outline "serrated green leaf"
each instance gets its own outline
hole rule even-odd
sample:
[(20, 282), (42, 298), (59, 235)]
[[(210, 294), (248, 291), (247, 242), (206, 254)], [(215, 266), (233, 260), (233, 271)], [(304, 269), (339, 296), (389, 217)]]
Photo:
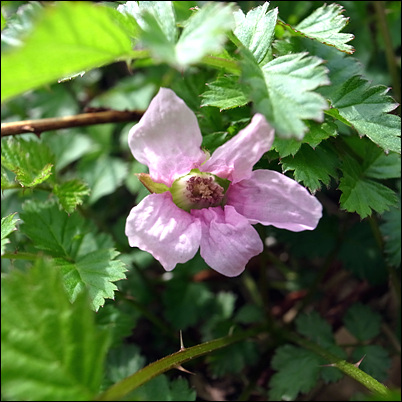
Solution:
[(401, 201), (399, 194), (399, 205), (395, 208), (391, 208), (389, 212), (384, 213), (382, 217), (384, 220), (380, 227), (381, 232), (384, 238), (384, 248), (388, 262), (392, 265), (390, 266), (399, 267), (401, 264)]
[(356, 303), (348, 309), (345, 315), (343, 320), (346, 327), (358, 340), (362, 341), (366, 341), (371, 339), (375, 337), (379, 334), (380, 330), (381, 322), (381, 317), (378, 313), (373, 311), (369, 306), (364, 305), (360, 303)]
[(106, 298), (114, 298), (114, 292), (117, 288), (112, 282), (125, 278), (124, 272), (126, 271), (125, 265), (120, 261), (115, 259), (119, 253), (111, 248), (111, 239), (105, 235), (94, 236), (88, 229), (85, 221), (76, 213), (69, 215), (62, 211), (53, 203), (47, 203), (37, 204), (33, 202), (28, 202), (23, 205), (23, 210), (20, 215), (24, 222), (21, 231), (31, 238), (35, 247), (46, 252), (50, 256), (55, 257), (56, 265), (62, 270), (64, 285), (72, 302), (74, 301), (81, 291), (86, 288), (91, 299), (91, 305), (95, 311), (104, 304)]
[(14, 213), (9, 215), (1, 219), (1, 255), (3, 255), (5, 250), (5, 245), (11, 241), (7, 238), (8, 235), (17, 229), (15, 225), (16, 223), (19, 219), (15, 218), (16, 212)]
[(329, 84), (326, 68), (321, 65), (322, 60), (313, 56), (307, 56), (307, 53), (297, 53), (278, 57), (267, 63), (261, 68), (248, 50), (242, 49), (243, 60), (241, 61), (242, 71), (243, 90), (254, 103), (256, 111), (264, 114), (268, 121), (274, 126), (278, 137), (302, 139), (308, 128), (302, 120), (307, 119), (322, 121), (324, 117), (323, 110), (329, 106), (324, 98), (313, 90), (320, 86)]
[(104, 155), (94, 160), (86, 161), (82, 161), (79, 166), (80, 175), (89, 186), (91, 191), (88, 201), (91, 204), (95, 203), (98, 199), (115, 191), (123, 182), (127, 174), (127, 164), (119, 158), (110, 157), (106, 155)]
[(267, 12), (269, 2), (265, 2), (264, 4), (253, 9), (251, 9), (245, 16), (241, 9), (234, 13), (236, 24), (236, 28), (234, 29), (234, 33), (241, 42), (253, 54), (258, 64), (262, 61), (266, 55), (271, 45), (274, 36), (276, 23), (278, 14), (278, 9), (276, 8)]
[(348, 24), (348, 18), (342, 17), (343, 8), (337, 4), (324, 5), (317, 9), (310, 15), (298, 24), (295, 29), (311, 39), (315, 39), (324, 44), (336, 47), (339, 50), (350, 54), (354, 52), (354, 50), (352, 46), (345, 44), (354, 38), (354, 35), (339, 32)]
[(54, 162), (54, 157), (46, 144), (37, 141), (11, 138), (7, 140), (2, 140), (1, 153), (1, 164), (7, 169), (16, 174), (16, 179), (22, 187), (33, 187), (46, 181), (52, 174), (52, 170)]
[(330, 97), (333, 107), (337, 108), (340, 115), (351, 125), (356, 129), (361, 136), (365, 135), (386, 151), (393, 151), (401, 154), (401, 143), (400, 139), (401, 129), (401, 117), (388, 113), (396, 108), (398, 104), (387, 94), (389, 88), (380, 85), (371, 87), (368, 81), (358, 76), (351, 78), (341, 86), (339, 90), (335, 91)]
[(317, 312), (311, 312), (313, 313), (299, 315), (296, 320), (297, 331), (301, 334), (319, 344), (325, 346), (323, 345), (334, 344), (334, 338), (331, 327), (328, 322), (323, 319)]
[(356, 348), (352, 353), (352, 357), (356, 362), (361, 360), (364, 356), (364, 358), (359, 367), (359, 368), (379, 381), (383, 381), (387, 379), (389, 374), (388, 372), (391, 365), (391, 360), (388, 352), (382, 347), (378, 345), (361, 345)]
[(33, 31), (25, 41), (23, 46), (2, 54), (1, 85), (1, 98), (2, 102), (12, 97), (42, 85), (54, 82), (64, 77), (112, 62), (121, 57), (129, 57), (132, 51), (131, 41), (121, 21), (115, 16), (118, 12), (110, 8), (87, 2), (62, 1), (46, 7), (36, 23)]
[(202, 98), (201, 106), (210, 106), (219, 107), (221, 111), (246, 105), (249, 101), (241, 89), (238, 82), (238, 77), (232, 76), (222, 76), (215, 81), (207, 84), (208, 90), (201, 94)]
[(318, 380), (321, 361), (319, 357), (312, 352), (290, 345), (285, 345), (276, 349), (275, 354), (271, 361), (271, 367), (277, 371), (271, 378), (269, 384), (270, 388), (269, 393), (269, 399), (275, 401), (288, 400), (295, 400), (299, 393), (305, 393), (311, 390)]
[(79, 204), (80, 206), (83, 202), (83, 198), (91, 192), (87, 184), (83, 182), (78, 179), (73, 179), (58, 185), (60, 184), (56, 184), (53, 189), (53, 193), (58, 197), (60, 203), (64, 210), (68, 213), (72, 213)]
[(94, 326), (94, 312), (90, 310), (85, 292), (72, 305), (67, 296), (60, 275), (56, 267), (49, 262), (39, 259), (33, 268), (24, 273), (16, 270), (2, 278), (2, 316), (1, 357), (2, 395), (11, 400), (74, 401), (92, 400), (98, 392), (103, 375), (103, 365), (108, 345), (109, 333)]
[(342, 165), (343, 177), (341, 178), (339, 188), (342, 192), (340, 199), (341, 207), (350, 212), (357, 212), (363, 219), (371, 214), (373, 210), (381, 214), (397, 203), (397, 196), (391, 189), (382, 184), (370, 179), (366, 177), (362, 166), (356, 160), (351, 157), (345, 157)]
[(300, 149), (295, 156), (289, 156), (282, 159), (281, 161), (284, 172), (291, 170), (293, 170), (296, 181), (301, 182), (313, 192), (320, 189), (323, 184), (327, 186), (329, 185), (331, 178), (337, 178), (338, 176), (337, 167), (338, 169), (339, 160), (329, 147), (318, 146), (315, 150), (305, 144)]
[(322, 141), (332, 136), (337, 136), (337, 128), (335, 124), (329, 121), (324, 121), (324, 123), (319, 123), (311, 121), (307, 121), (306, 124), (309, 129), (302, 140), (291, 139), (287, 139), (275, 137), (274, 142), (272, 148), (276, 150), (279, 154), (280, 158), (283, 158), (290, 155), (294, 155), (298, 152), (301, 147), (303, 143), (309, 144), (312, 148), (316, 148)]

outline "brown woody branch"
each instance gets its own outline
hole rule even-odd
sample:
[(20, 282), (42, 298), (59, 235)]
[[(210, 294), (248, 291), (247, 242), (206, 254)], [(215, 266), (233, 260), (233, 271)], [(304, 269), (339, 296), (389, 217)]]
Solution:
[(45, 131), (48, 131), (75, 127), (109, 123), (138, 121), (144, 113), (136, 111), (124, 111), (108, 110), (106, 111), (102, 111), (86, 113), (70, 116), (21, 121), (5, 123), (1, 123), (1, 137), (25, 133), (34, 133), (38, 135)]

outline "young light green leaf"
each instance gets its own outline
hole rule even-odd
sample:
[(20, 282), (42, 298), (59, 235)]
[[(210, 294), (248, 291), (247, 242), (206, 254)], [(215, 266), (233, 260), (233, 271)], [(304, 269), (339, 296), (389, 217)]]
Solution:
[(342, 192), (340, 199), (341, 207), (350, 212), (357, 212), (363, 218), (370, 216), (373, 210), (381, 214), (397, 203), (398, 200), (396, 194), (391, 189), (380, 183), (370, 179), (366, 173), (369, 166), (362, 167), (356, 160), (351, 157), (347, 156), (344, 160), (342, 165), (343, 177), (341, 178), (339, 188)]
[(209, 2), (193, 14), (186, 23), (176, 46), (176, 55), (178, 65), (184, 67), (197, 62), (203, 58), (206, 54), (218, 52), (221, 48), (226, 38), (225, 33), (234, 27), (233, 8), (233, 4), (229, 3), (213, 2)]
[(241, 89), (238, 82), (238, 77), (232, 76), (221, 76), (216, 81), (206, 84), (209, 88), (201, 95), (203, 99), (202, 98), (201, 106), (210, 106), (219, 107), (221, 111), (237, 107), (246, 105), (249, 101)]
[(314, 192), (320, 189), (323, 184), (329, 186), (331, 178), (338, 178), (338, 170), (339, 160), (336, 154), (329, 147), (319, 146), (315, 150), (305, 144), (300, 149), (295, 156), (288, 156), (282, 159), (281, 161), (284, 172), (291, 170), (294, 170), (294, 178), (299, 182), (301, 182), (312, 191)]
[(17, 229), (15, 225), (18, 220), (18, 219), (13, 217), (17, 214), (13, 213), (1, 219), (1, 255), (3, 255), (5, 250), (5, 245), (11, 241), (7, 238), (8, 235)]
[(68, 181), (61, 184), (56, 184), (53, 189), (53, 193), (58, 197), (60, 203), (64, 210), (68, 213), (72, 213), (75, 209), (77, 205), (81, 205), (83, 202), (83, 198), (91, 192), (87, 184), (83, 182), (78, 179), (73, 179)]
[(49, 149), (44, 143), (32, 140), (28, 141), (21, 138), (17, 139), (12, 138), (2, 141), (1, 152), (1, 164), (6, 168), (16, 174), (16, 179), (22, 187), (33, 187), (47, 180), (51, 175), (54, 162), (54, 157)]
[(25, 272), (14, 270), (2, 279), (2, 316), (1, 359), (2, 395), (11, 400), (73, 401), (92, 400), (99, 391), (103, 375), (103, 365), (109, 342), (109, 333), (95, 325), (94, 312), (90, 310), (86, 293), (81, 294), (73, 304), (71, 304), (64, 288), (58, 269), (48, 261), (39, 258), (33, 268)]
[(295, 30), (312, 39), (315, 39), (324, 44), (336, 47), (339, 50), (350, 54), (354, 52), (354, 48), (346, 43), (353, 39), (354, 35), (339, 32), (348, 24), (348, 18), (343, 17), (341, 14), (344, 10), (340, 5), (336, 4), (325, 5), (315, 10), (312, 14), (296, 25)]
[(344, 323), (349, 332), (350, 332), (360, 341), (367, 341), (375, 337), (379, 334), (381, 325), (381, 318), (380, 314), (374, 311), (368, 306), (360, 303), (356, 303), (348, 309), (344, 317)]
[(329, 107), (326, 100), (320, 95), (312, 91), (319, 86), (329, 84), (326, 68), (320, 65), (323, 61), (317, 57), (309, 56), (305, 53), (297, 53), (278, 57), (267, 63), (261, 68), (248, 50), (242, 48), (243, 59), (241, 63), (242, 67), (242, 79), (245, 84), (243, 88), (245, 92), (254, 103), (256, 110), (264, 115), (275, 128), (278, 136), (285, 138), (292, 137), (302, 139), (307, 128), (303, 120), (308, 119), (323, 121), (323, 110)]
[(118, 9), (121, 13), (133, 16), (142, 30), (140, 34), (143, 42), (151, 51), (154, 57), (159, 60), (174, 64), (176, 59), (175, 54), (175, 45), (177, 38), (177, 33), (176, 20), (173, 5), (171, 1), (143, 1), (139, 2), (133, 1), (129, 1), (125, 4), (119, 5)]
[(383, 148), (386, 152), (391, 151), (401, 154), (401, 143), (400, 139), (401, 129), (401, 121), (400, 117), (388, 113), (398, 106), (391, 97), (386, 95), (389, 89), (384, 86), (370, 86), (368, 81), (358, 76), (354, 76), (342, 85), (339, 90), (335, 91), (330, 97), (332, 104), (338, 111), (340, 115), (356, 129), (361, 136), (365, 135), (370, 138), (373, 142)]
[(32, 241), (36, 248), (55, 258), (56, 264), (62, 270), (64, 285), (72, 302), (84, 288), (88, 289), (92, 307), (96, 310), (105, 303), (105, 298), (113, 298), (116, 287), (112, 282), (125, 278), (124, 272), (126, 271), (125, 265), (120, 261), (115, 259), (119, 253), (110, 247), (112, 243), (109, 237), (98, 235), (94, 236), (89, 230), (85, 221), (76, 213), (69, 215), (59, 209), (55, 203), (42, 203), (26, 202), (20, 215), (24, 223), (21, 229)]
[(264, 4), (253, 9), (251, 9), (245, 16), (241, 9), (240, 9), (234, 13), (236, 27), (234, 33), (244, 46), (249, 49), (258, 63), (262, 61), (266, 55), (271, 45), (274, 36), (276, 23), (278, 14), (278, 9), (276, 8), (267, 12), (269, 2), (265, 2)]
[(45, 84), (52, 83), (64, 77), (103, 65), (124, 57), (129, 57), (132, 47), (130, 38), (127, 33), (125, 28), (121, 26), (121, 20), (114, 19), (112, 14), (119, 13), (112, 9), (86, 2), (63, 1), (47, 6), (38, 20), (32, 33), (25, 41), (23, 46), (2, 54), (1, 81), (2, 79), (1, 96), (2, 102), (12, 97)]

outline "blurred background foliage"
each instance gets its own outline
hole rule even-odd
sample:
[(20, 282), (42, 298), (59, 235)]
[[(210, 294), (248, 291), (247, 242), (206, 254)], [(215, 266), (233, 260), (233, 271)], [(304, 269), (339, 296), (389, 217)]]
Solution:
[[(225, 278), (208, 268), (199, 255), (168, 273), (147, 253), (129, 247), (124, 231), (125, 220), (131, 208), (148, 193), (133, 174), (146, 170), (132, 157), (127, 144), (127, 134), (132, 125), (119, 123), (85, 127), (43, 133), (40, 138), (54, 154), (58, 175), (81, 178), (93, 190), (79, 210), (83, 219), (89, 220), (100, 232), (110, 235), (127, 268), (127, 280), (115, 282), (119, 289), (114, 300), (108, 300), (96, 315), (97, 324), (113, 326), (113, 346), (108, 355), (105, 388), (146, 364), (179, 349), (179, 329), (183, 332), (185, 347), (226, 335), (234, 328), (269, 320), (277, 320), (300, 332), (300, 325), (310, 335), (324, 330), (334, 335), (331, 343), (341, 344), (348, 361), (355, 362), (365, 355), (361, 368), (392, 388), (400, 388), (400, 247), (395, 246), (400, 240), (400, 207), (362, 220), (358, 215), (340, 210), (338, 184), (332, 181), (315, 194), (324, 205), (325, 213), (316, 231), (293, 233), (271, 227), (256, 226), (267, 245), (264, 253), (250, 261), (244, 274), (238, 278)], [(197, 375), (173, 371), (156, 378), (133, 393), (129, 400), (195, 400), (233, 400), (274, 400), (282, 388), (296, 382), (292, 396), (298, 400), (362, 400), (362, 389), (349, 379), (333, 374), (330, 368), (320, 368), (320, 373), (309, 371), (311, 357), (300, 350), (287, 350), (281, 339), (274, 338), (267, 341), (263, 338), (241, 342), (189, 363), (184, 367)], [(135, 61), (129, 68), (123, 61), (92, 70), (79, 77), (29, 92), (5, 103), (1, 109), (2, 122), (70, 115), (83, 112), (89, 108), (106, 108), (144, 111), (160, 86), (170, 86), (197, 114), (207, 147), (212, 150), (225, 141), (226, 136), (243, 127), (250, 112), (247, 108), (220, 113), (217, 108), (199, 106), (206, 84), (215, 78), (216, 70), (196, 65), (181, 73), (164, 64), (153, 65), (147, 59)], [(365, 76), (375, 84), (391, 86), (391, 95), (400, 103), (401, 2), (339, 1), (350, 21), (344, 31), (356, 35), (351, 43), (356, 50), (353, 56), (362, 64)], [(33, 18), (44, 2), (2, 2), (3, 12), (9, 20), (9, 29), (29, 35)], [(279, 18), (294, 26), (325, 2), (319, 1), (271, 1), (270, 8), (279, 7)], [(47, 200), (46, 192), (6, 190), (2, 196), (2, 217), (20, 210), (25, 199)], [(206, 2), (174, 2), (178, 18), (187, 19), (189, 7)], [(16, 231), (10, 238), (10, 249), (17, 249), (28, 240)], [(279, 170), (277, 156), (260, 161), (259, 167)], [(265, 2), (239, 1), (238, 5), (246, 12)], [(14, 266), (25, 265), (22, 261), (2, 260), (2, 271), (8, 271)], [(385, 249), (383, 232), (395, 236), (390, 250)], [(2, 47), (13, 46), (13, 34), (2, 36)], [(393, 179), (387, 185), (400, 192), (400, 180)], [(310, 381), (315, 385), (303, 394), (303, 384)], [(310, 314), (310, 324), (303, 322), (304, 314)], [(101, 2), (113, 7), (124, 2)], [(385, 19), (385, 25), (378, 19), (382, 12)], [(23, 138), (37, 138), (31, 134)]]

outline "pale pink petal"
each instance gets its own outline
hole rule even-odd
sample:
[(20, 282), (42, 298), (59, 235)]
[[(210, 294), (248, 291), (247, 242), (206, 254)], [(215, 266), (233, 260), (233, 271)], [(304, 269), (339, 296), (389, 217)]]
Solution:
[(200, 253), (202, 257), (209, 266), (218, 272), (229, 277), (237, 276), (243, 272), (247, 263), (252, 257), (261, 253), (263, 249), (263, 244), (258, 234), (248, 221), (248, 220), (236, 212), (234, 208), (230, 206), (225, 206), (224, 210), (220, 207), (210, 208), (198, 210), (192, 210), (191, 214), (200, 219), (202, 226), (202, 235), (200, 247)]
[(161, 88), (150, 104), (147, 110), (139, 122), (129, 132), (128, 140), (131, 151), (135, 159), (148, 166), (150, 175), (154, 181), (164, 183), (169, 187), (176, 178), (187, 173), (193, 168), (198, 167), (206, 158), (205, 154), (201, 149), (202, 137), (195, 114), (188, 107), (171, 89)]
[(257, 170), (252, 172), (251, 177), (233, 185), (228, 189), (227, 196), (227, 204), (234, 206), (238, 213), (248, 218), (252, 224), (259, 223), (293, 231), (311, 230), (315, 229), (322, 214), (322, 206), (318, 200), (308, 192), (309, 191), (295, 181), (284, 175), (275, 171), (267, 170)]
[(131, 247), (137, 247), (152, 254), (161, 263), (165, 270), (170, 271), (175, 267), (177, 263), (183, 263), (193, 258), (199, 248), (201, 235), (201, 227), (200, 222), (188, 213), (174, 205), (170, 192), (166, 192), (161, 194), (152, 194), (143, 199), (138, 205), (131, 210), (126, 222), (125, 232), (128, 238)]
[(255, 114), (249, 125), (224, 144), (215, 150), (211, 157), (206, 163), (201, 166), (200, 170), (212, 173), (235, 182), (248, 178), (252, 171), (253, 166), (259, 161), (263, 154), (269, 150), (274, 140), (274, 130), (267, 122), (264, 116), (260, 114)]

